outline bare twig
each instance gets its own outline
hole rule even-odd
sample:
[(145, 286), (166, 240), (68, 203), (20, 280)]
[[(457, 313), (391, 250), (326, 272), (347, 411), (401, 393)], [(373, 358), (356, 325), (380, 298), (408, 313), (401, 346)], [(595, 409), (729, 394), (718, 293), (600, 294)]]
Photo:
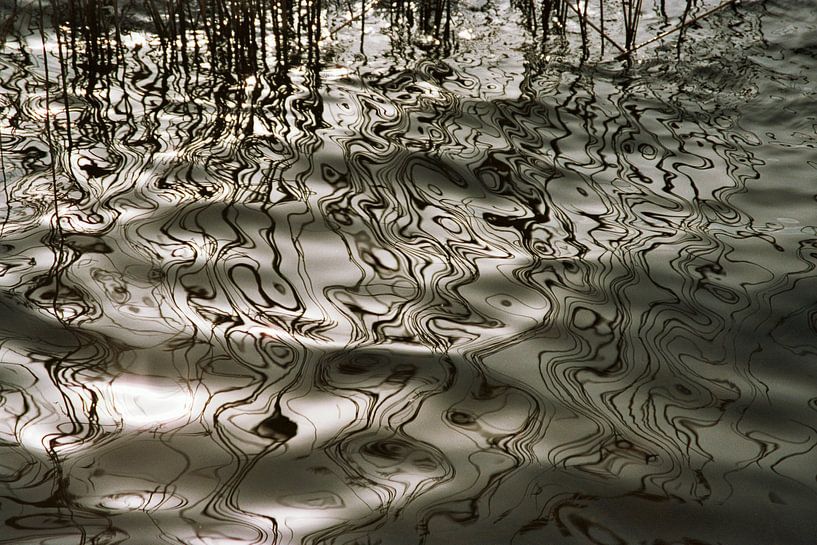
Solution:
[(739, 2), (739, 0), (725, 0), (720, 4), (704, 13), (697, 16), (673, 28), (635, 46), (625, 51), (623, 49), (621, 54), (614, 59), (616, 60), (622, 60), (637, 50), (643, 47), (665, 38), (665, 37), (685, 28), (710, 15), (724, 8)]
[(330, 31), (330, 35), (332, 36), (336, 35), (338, 31), (350, 25), (362, 17), (363, 17), (370, 11), (374, 9), (379, 6), (381, 0), (376, 0), (367, 6), (358, 14), (345, 21), (334, 28)]
[[(611, 38), (591, 21), (585, 17), (586, 23), (617, 49), (622, 52), (623, 55), (627, 51)], [(580, 17), (583, 17), (582, 13), (577, 7), (573, 5), (571, 1), (566, 1), (566, 5)]]

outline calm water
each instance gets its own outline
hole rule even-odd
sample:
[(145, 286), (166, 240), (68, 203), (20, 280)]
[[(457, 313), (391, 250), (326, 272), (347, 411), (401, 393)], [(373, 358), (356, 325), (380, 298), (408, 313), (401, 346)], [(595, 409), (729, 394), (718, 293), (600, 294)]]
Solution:
[[(643, 49), (629, 66), (591, 42), (586, 62), (580, 62), (576, 34), (541, 51), (507, 5), (485, 2), (455, 9), (448, 52), (427, 36), (390, 31), (381, 12), (352, 24), (290, 62), (276, 62), (272, 44), (251, 67), (232, 53), (210, 51), (201, 32), (164, 49), (142, 15), (132, 12), (117, 52), (46, 25), (41, 36), (37, 5), (22, 4), (0, 52), (0, 96), (3, 187), (0, 200), (0, 544), (335, 544), (340, 545), (817, 544), (817, 10), (806, 0), (745, 2), (688, 30), (682, 43)], [(669, 3), (665, 22), (658, 6), (645, 4), (644, 37), (671, 26), (679, 6)], [(342, 25), (345, 8), (326, 10), (324, 28)]]

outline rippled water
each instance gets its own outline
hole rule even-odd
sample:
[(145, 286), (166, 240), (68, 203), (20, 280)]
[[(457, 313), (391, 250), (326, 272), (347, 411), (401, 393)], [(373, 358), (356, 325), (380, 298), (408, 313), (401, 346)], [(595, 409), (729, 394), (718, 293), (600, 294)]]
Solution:
[[(0, 275), (0, 543), (19, 544), (515, 544), (812, 544), (817, 534), (817, 14), (808, 1), (747, 2), (689, 29), (683, 41), (645, 49), (630, 63), (608, 61), (596, 48), (582, 64), (573, 39), (540, 50), (504, 4), (473, 6), (457, 16), (455, 48), (428, 52), (386, 32), (385, 18), (372, 14), (362, 36), (356, 23), (320, 47), (321, 60), (273, 63), (242, 74), (193, 53), (182, 61), (136, 24), (109, 57), (39, 30), (37, 9), (23, 10), (0, 51), (0, 132), (3, 174)], [(667, 28), (649, 6), (644, 24)]]

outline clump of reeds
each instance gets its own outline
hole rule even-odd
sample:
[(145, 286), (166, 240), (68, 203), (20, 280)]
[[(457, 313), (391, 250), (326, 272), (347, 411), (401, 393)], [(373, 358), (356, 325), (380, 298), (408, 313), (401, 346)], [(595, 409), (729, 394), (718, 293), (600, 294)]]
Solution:
[[(267, 58), (267, 38), (271, 37), (276, 60), (287, 64), (292, 56), (304, 54), (310, 62), (317, 60), (317, 49), (321, 32), (321, 0), (164, 0), (148, 0), (146, 3), (158, 35), (164, 47), (185, 54), (189, 33), (195, 36), (199, 31), (203, 32), (213, 61), (223, 63), (225, 69), (241, 74), (254, 72)], [(194, 38), (194, 45), (198, 47), (198, 43)]]
[[(529, 29), (535, 36), (541, 27), (543, 44), (553, 34), (564, 36), (568, 19), (575, 19), (580, 31), (583, 50), (587, 52), (590, 30), (595, 31), (599, 36), (603, 54), (605, 43), (609, 43), (619, 51), (617, 58), (625, 58), (641, 47), (663, 39), (674, 33), (678, 33), (679, 48), (683, 35), (683, 31), (690, 25), (730, 5), (734, 4), (739, 0), (721, 0), (721, 3), (690, 19), (691, 10), (698, 0), (685, 0), (685, 7), (678, 25), (641, 43), (637, 40), (644, 0), (596, 0), (597, 18), (591, 17), (590, 0), (542, 0), (537, 17), (535, 0), (517, 0), (516, 5), (522, 12)], [(620, 24), (623, 30), (623, 44), (618, 43), (606, 30), (606, 13), (612, 13), (604, 6), (613, 1), (620, 4), (621, 12)], [(661, 0), (658, 10), (667, 23), (665, 1)]]
[[(390, 23), (393, 37), (398, 36), (408, 38), (409, 42), (427, 50), (438, 50), (444, 52), (450, 51), (452, 44), (451, 28), (452, 22), (452, 0), (374, 0), (370, 6), (383, 10)], [(365, 13), (362, 5), (361, 19)], [(396, 44), (403, 42), (398, 38)]]
[[(117, 16), (117, 5), (116, 0), (112, 3), (96, 0), (68, 0), (64, 2), (56, 1), (51, 2), (51, 13), (56, 22), (68, 29), (67, 36), (59, 32), (57, 34), (61, 55), (64, 47), (70, 47), (71, 51), (82, 50), (88, 65), (96, 67), (110, 66), (119, 52), (117, 48), (121, 43), (120, 25)], [(76, 55), (70, 55), (71, 59), (75, 66), (78, 59)]]
[[(327, 9), (348, 9), (352, 15), (343, 27), (359, 20), (362, 38), (367, 12), (374, 9), (381, 10), (395, 28), (422, 35), (426, 48), (440, 47), (447, 52), (451, 44), (452, 0), (74, 0), (52, 0), (51, 7), (59, 27), (69, 29), (64, 36), (58, 35), (74, 53), (81, 50), (93, 66), (110, 66), (121, 53), (122, 36), (138, 17), (128, 17), (137, 13), (150, 21), (148, 31), (157, 36), (166, 55), (187, 64), (189, 55), (196, 57), (203, 51), (209, 52), (210, 65), (226, 73), (241, 74), (252, 73), (272, 59), (279, 64), (289, 65), (294, 62), (319, 63), (322, 28)], [(603, 53), (605, 43), (612, 44), (624, 58), (638, 48), (686, 26), (713, 11), (688, 19), (694, 0), (687, 0), (681, 24), (676, 28), (639, 45), (637, 41), (644, 0), (513, 0), (514, 7), (520, 10), (530, 31), (544, 42), (554, 35), (564, 36), (569, 18), (578, 24), (585, 55), (593, 32), (599, 35)], [(623, 43), (608, 34), (605, 20), (616, 17), (623, 29)], [(0, 39), (13, 22), (18, 0), (0, 0), (11, 4), (10, 15), (0, 21)], [(620, 7), (620, 18), (610, 9), (614, 4)], [(736, 0), (723, 0), (721, 7)], [(355, 10), (351, 2), (356, 2), (360, 9)]]
[[(89, 53), (97, 55), (107, 44), (120, 43), (123, 24), (129, 14), (140, 13), (147, 16), (152, 24), (150, 30), (158, 37), (163, 47), (171, 54), (184, 57), (191, 44), (195, 50), (200, 44), (195, 37), (202, 34), (213, 59), (224, 64), (225, 68), (239, 73), (253, 70), (271, 54), (277, 62), (289, 62), (295, 58), (305, 57), (305, 61), (316, 61), (327, 8), (345, 9), (340, 0), (328, 6), (322, 0), (147, 0), (143, 2), (115, 0), (60, 0), (56, 11), (61, 23), (66, 23), (71, 30), (72, 43), (81, 40)], [(451, 0), (359, 0), (358, 16), (350, 18), (364, 25), (367, 11), (374, 9), (384, 10), (394, 26), (405, 27), (418, 34), (434, 38), (437, 43), (448, 43), (451, 34), (452, 14)], [(355, 11), (348, 1), (349, 11)]]
[(534, 37), (538, 36), (540, 31), (543, 40), (547, 40), (551, 34), (563, 35), (567, 18), (567, 10), (570, 0), (541, 0), (541, 4), (537, 7), (536, 0), (515, 0), (513, 3), (514, 7), (519, 10), (524, 20), (524, 23)]
[(409, 11), (414, 6), (418, 14), (418, 28), (424, 34), (432, 36), (446, 42), (450, 34), (451, 14), (451, 9), (450, 0), (423, 0), (408, 5)]
[[(641, 15), (642, 4), (642, 0), (622, 0), (622, 4), (623, 20), (625, 36), (625, 49), (630, 50), (636, 46), (636, 37)], [(687, 0), (688, 5), (691, 0)]]
[(559, 32), (563, 32), (565, 26), (567, 15), (567, 0), (542, 0), (541, 11), (541, 22), (543, 38), (547, 39), (550, 32), (553, 27)]
[[(179, 60), (186, 64), (190, 53), (198, 54), (201, 48), (210, 52), (211, 62), (227, 71), (242, 74), (256, 71), (260, 63), (266, 62), (268, 53), (272, 53), (277, 61), (287, 63), (292, 56), (304, 55), (308, 61), (316, 61), (318, 44), (320, 39), (322, 0), (147, 0), (143, 2), (112, 0), (55, 0), (52, 5), (59, 26), (68, 26), (71, 49), (77, 51), (77, 44), (87, 56), (97, 59), (113, 55), (122, 42), (122, 36), (134, 15), (147, 16), (151, 24), (147, 30), (157, 36), (168, 58)], [(273, 52), (268, 52), (268, 39), (272, 44)]]

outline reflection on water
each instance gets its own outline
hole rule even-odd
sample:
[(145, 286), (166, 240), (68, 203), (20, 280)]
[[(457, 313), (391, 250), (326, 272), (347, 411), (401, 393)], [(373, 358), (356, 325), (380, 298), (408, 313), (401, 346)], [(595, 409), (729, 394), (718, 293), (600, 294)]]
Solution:
[[(454, 15), (457, 50), (427, 55), (414, 43), (374, 14), (364, 23), (366, 57), (359, 52), (359, 20), (318, 48), (281, 56), (273, 34), (258, 66), (208, 45), (205, 29), (159, 35), (140, 29), (136, 14), (117, 42), (88, 42), (67, 27), (39, 35), (38, 11), (24, 4), (0, 54), (0, 136), (3, 173), (0, 276), (0, 544), (330, 543), (339, 544), (807, 544), (816, 534), (817, 472), (817, 239), (816, 16), (806, 2), (771, 0), (744, 6), (689, 31), (685, 43), (646, 51), (635, 64), (575, 65), (570, 44), (554, 45), (546, 59), (491, 2)], [(399, 20), (415, 12), (402, 6), (391, 14)], [(182, 49), (180, 36), (198, 36)]]

